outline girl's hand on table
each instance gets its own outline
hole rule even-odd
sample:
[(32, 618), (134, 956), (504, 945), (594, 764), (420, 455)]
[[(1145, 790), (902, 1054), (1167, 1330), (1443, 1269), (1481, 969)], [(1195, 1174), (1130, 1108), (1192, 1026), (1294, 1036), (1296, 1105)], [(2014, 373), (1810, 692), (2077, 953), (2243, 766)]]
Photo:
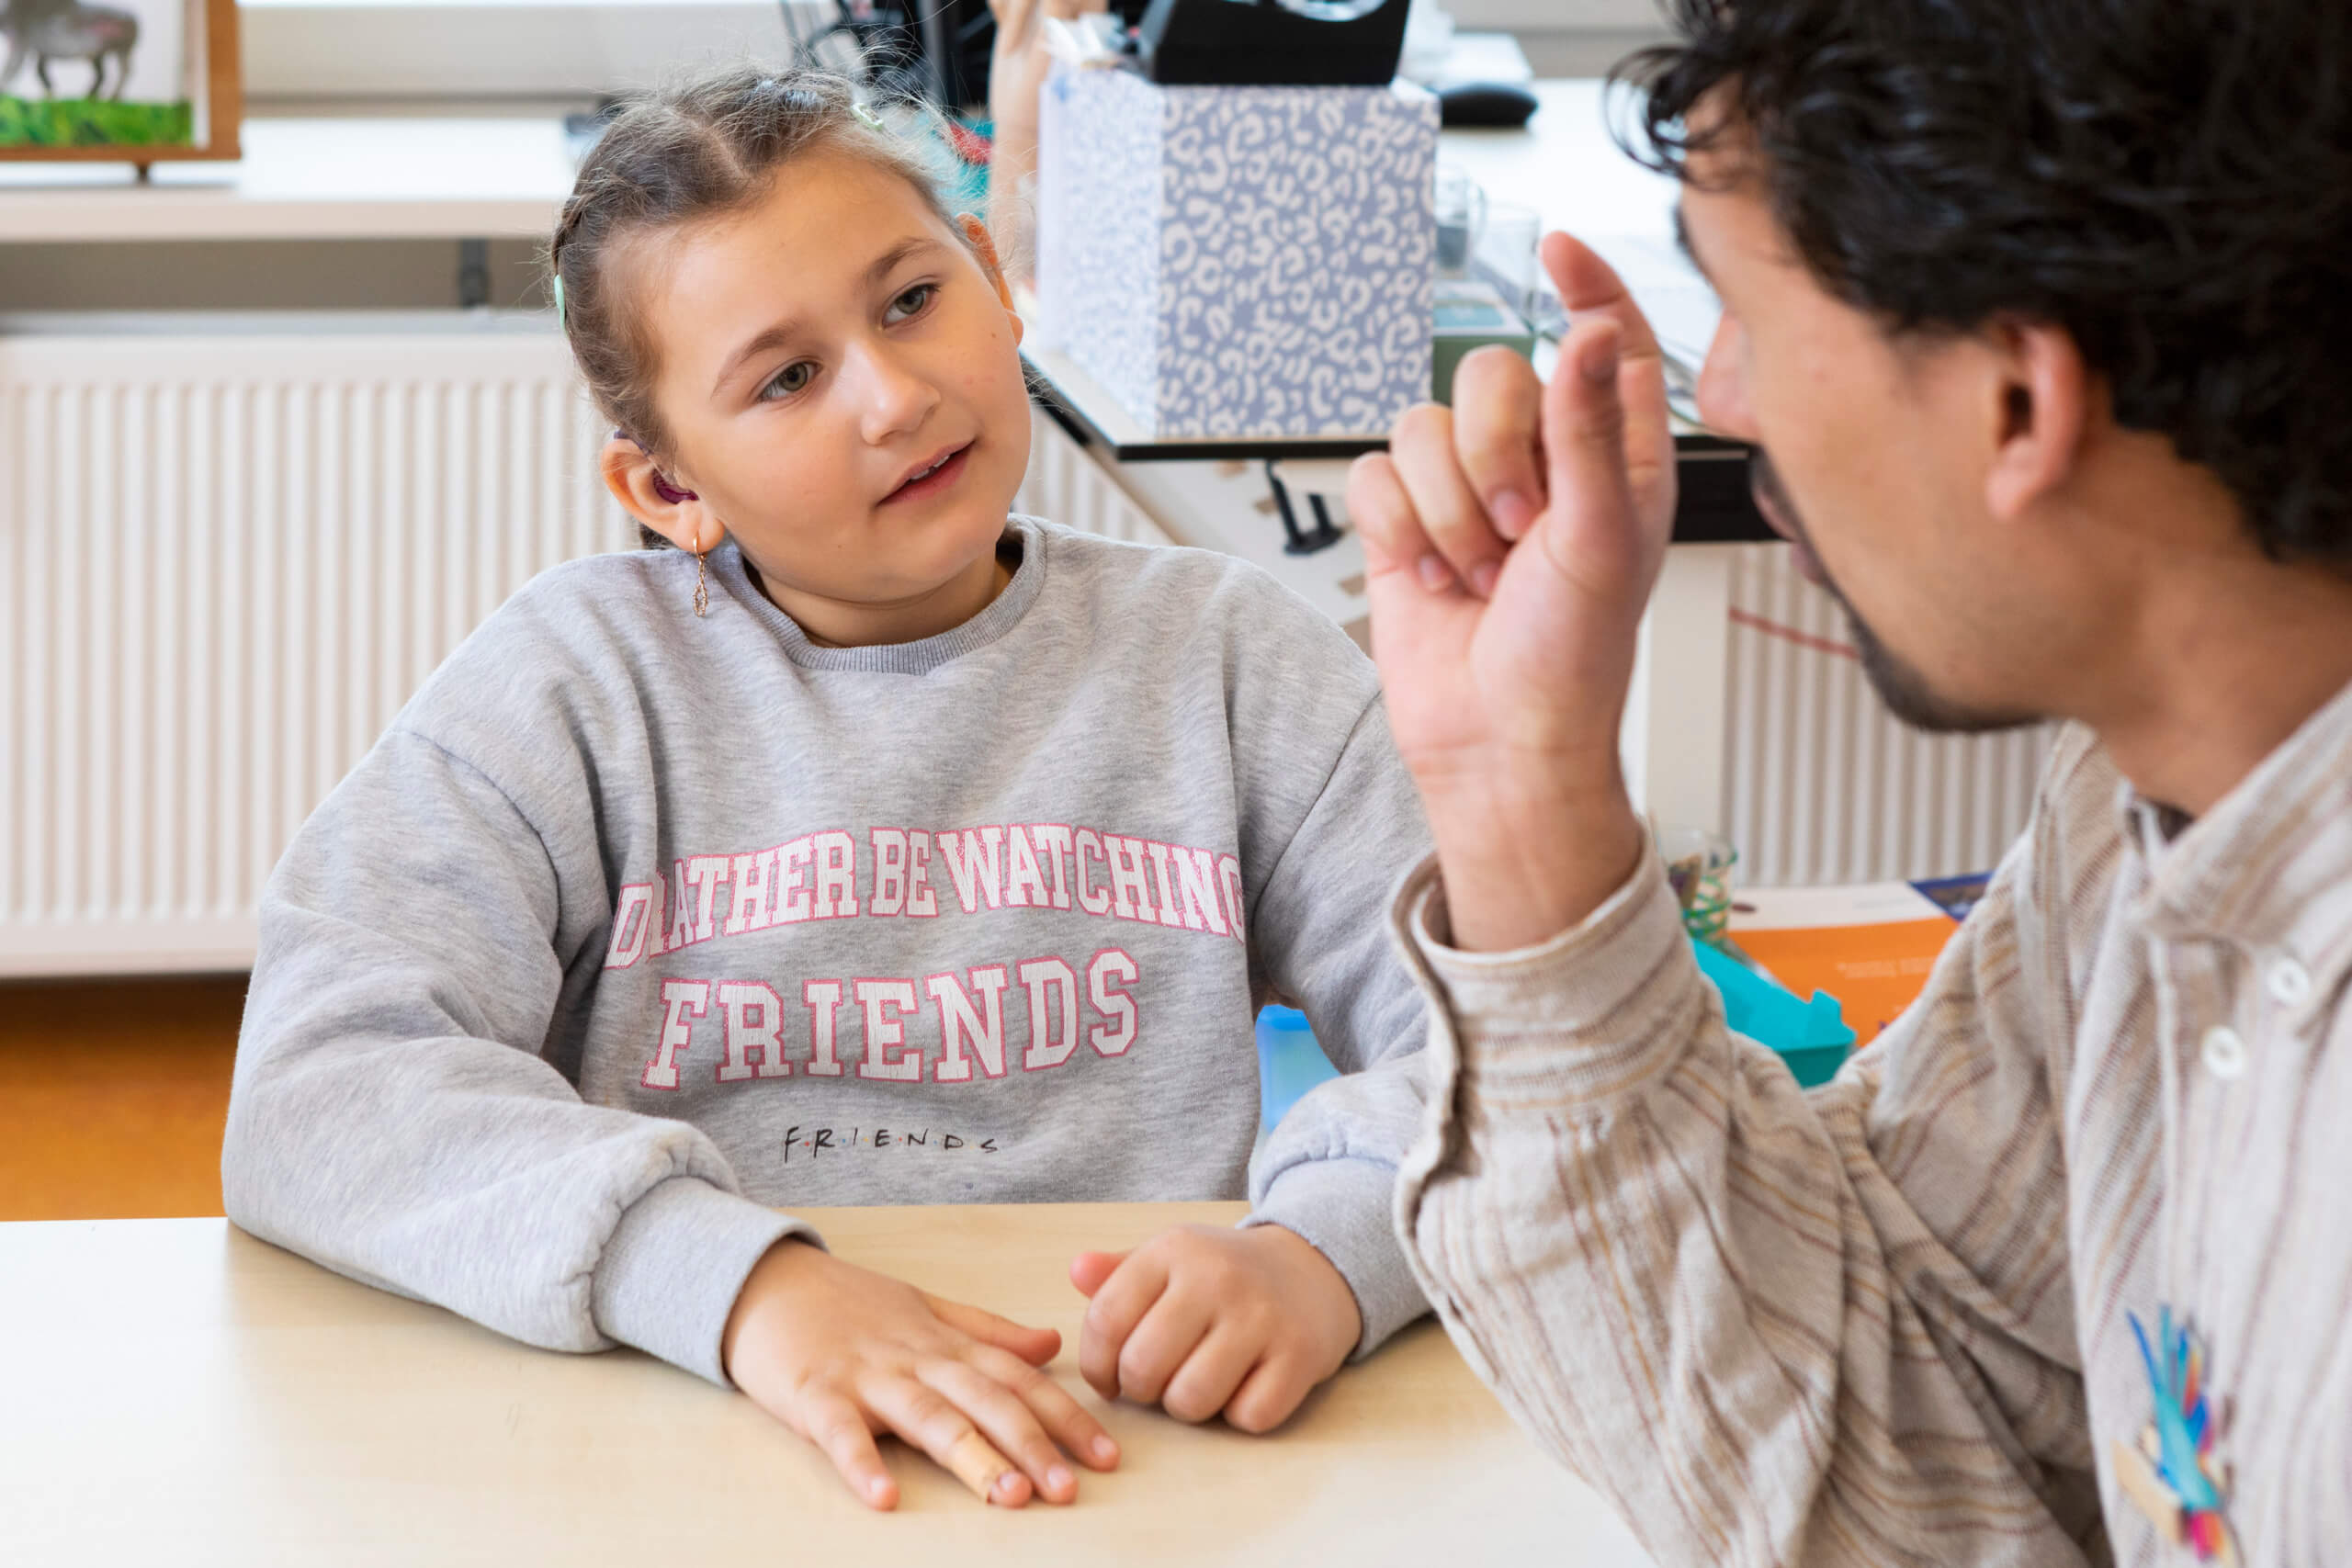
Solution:
[(1360, 1340), (1363, 1321), (1351, 1290), (1338, 1270), (1310, 1243), (1282, 1225), (1265, 1224), (1243, 1230), (1195, 1225), (1170, 1230), (1127, 1254), (1083, 1253), (1072, 1263), (1071, 1280), (1092, 1300), (1082, 1328), (1080, 1369), (1089, 1383), (1103, 1396), (1159, 1404), (1181, 1421), (1204, 1422), (1221, 1414), (1235, 1427), (1256, 1434), (1272, 1429), (1294, 1413), (1310, 1391), (1339, 1369)]
[(1063, 1454), (1101, 1471), (1117, 1464), (1117, 1445), (1068, 1392), (1040, 1370), (1060, 1348), (1057, 1331), (1024, 1327), (972, 1306), (935, 1298), (897, 1280), (842, 1261), (813, 1246), (790, 1239), (772, 1248), (749, 1276), (723, 1330), (722, 1364), (729, 1377), (761, 1407), (820, 1447), (860, 1500), (879, 1510), (894, 1507), (899, 1493), (875, 1442), (876, 1433), (894, 1432), (955, 1474), (986, 1501), (1018, 1507), (1038, 1494), (1057, 1504), (1075, 1500), (1078, 1483)]

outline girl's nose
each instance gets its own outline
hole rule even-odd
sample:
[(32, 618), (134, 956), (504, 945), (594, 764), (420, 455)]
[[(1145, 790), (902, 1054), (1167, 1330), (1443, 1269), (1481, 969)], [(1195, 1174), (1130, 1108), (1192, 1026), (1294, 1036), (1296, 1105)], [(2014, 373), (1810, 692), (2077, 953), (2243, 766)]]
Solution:
[(868, 443), (877, 445), (917, 430), (941, 400), (939, 389), (931, 379), (902, 362), (887, 345), (873, 345), (852, 351), (846, 369), (858, 411), (862, 434)]

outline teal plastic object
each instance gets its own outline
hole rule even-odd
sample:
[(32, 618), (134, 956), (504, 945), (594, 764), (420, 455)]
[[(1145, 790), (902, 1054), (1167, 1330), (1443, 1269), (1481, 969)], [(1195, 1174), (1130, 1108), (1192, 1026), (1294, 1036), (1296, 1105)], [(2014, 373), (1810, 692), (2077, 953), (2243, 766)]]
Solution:
[(1713, 947), (1694, 941), (1692, 945), (1702, 970), (1723, 996), (1728, 1028), (1772, 1048), (1788, 1065), (1801, 1088), (1812, 1088), (1829, 1081), (1845, 1061), (1856, 1039), (1856, 1032), (1842, 1021), (1842, 1007), (1834, 996), (1816, 990), (1810, 1000), (1801, 1000), (1790, 990)]
[(956, 130), (944, 132), (938, 140), (944, 156), (940, 161), (948, 166), (940, 181), (951, 212), (968, 212), (978, 215), (986, 214), (989, 167), (967, 161), (965, 143), (957, 130), (977, 138), (992, 139), (994, 123), (988, 118), (958, 118), (955, 122)]
[(1261, 1011), (1255, 1025), (1261, 1088), (1261, 1131), (1271, 1132), (1297, 1100), (1319, 1084), (1339, 1075), (1315, 1039), (1304, 1012), (1288, 1007), (1268, 1006)]

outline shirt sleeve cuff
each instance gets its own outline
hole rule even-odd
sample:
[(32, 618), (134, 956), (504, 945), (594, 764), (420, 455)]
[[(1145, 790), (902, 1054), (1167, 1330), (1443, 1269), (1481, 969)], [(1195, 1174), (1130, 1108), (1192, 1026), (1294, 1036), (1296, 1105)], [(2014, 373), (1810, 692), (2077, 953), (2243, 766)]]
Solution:
[(631, 1346), (723, 1386), (729, 1386), (721, 1365), (721, 1339), (735, 1301), (753, 1267), (778, 1241), (794, 1236), (819, 1241), (811, 1226), (695, 1178), (673, 1178), (651, 1188), (624, 1212), (599, 1259), (591, 1282), (591, 1308), (597, 1328), (609, 1338)]
[(1348, 1283), (1360, 1313), (1362, 1334), (1351, 1359), (1361, 1359), (1428, 1309), (1428, 1303), (1405, 1256), (1391, 1221), (1395, 1173), (1389, 1167), (1368, 1160), (1340, 1157), (1302, 1161), (1280, 1173), (1242, 1224), (1243, 1227), (1276, 1223), (1302, 1236), (1323, 1255)]
[(1398, 895), (1397, 921), (1434, 1005), (1444, 1009), (1462, 1075), (1475, 1081), (1487, 1110), (1552, 1109), (1612, 1098), (1650, 1080), (1686, 1046), (1712, 994), (1692, 958), (1678, 906), (1654, 847), (1647, 847), (1634, 874), (1586, 919), (1540, 944), (1503, 953), (1469, 953), (1452, 947), (1442, 885), (1433, 858), (1405, 883)]

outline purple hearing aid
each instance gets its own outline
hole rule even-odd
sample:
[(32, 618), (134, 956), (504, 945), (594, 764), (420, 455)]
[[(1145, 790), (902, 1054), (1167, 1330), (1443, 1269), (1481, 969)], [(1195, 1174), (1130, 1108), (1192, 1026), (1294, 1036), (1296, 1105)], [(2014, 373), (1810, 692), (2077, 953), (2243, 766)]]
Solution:
[[(665, 476), (656, 469), (652, 480), (655, 492), (666, 503), (673, 505), (698, 499), (698, 495), (693, 491), (682, 490), (671, 484)], [(625, 431), (616, 429), (613, 434), (615, 438), (628, 440), (644, 451), (642, 444)]]

